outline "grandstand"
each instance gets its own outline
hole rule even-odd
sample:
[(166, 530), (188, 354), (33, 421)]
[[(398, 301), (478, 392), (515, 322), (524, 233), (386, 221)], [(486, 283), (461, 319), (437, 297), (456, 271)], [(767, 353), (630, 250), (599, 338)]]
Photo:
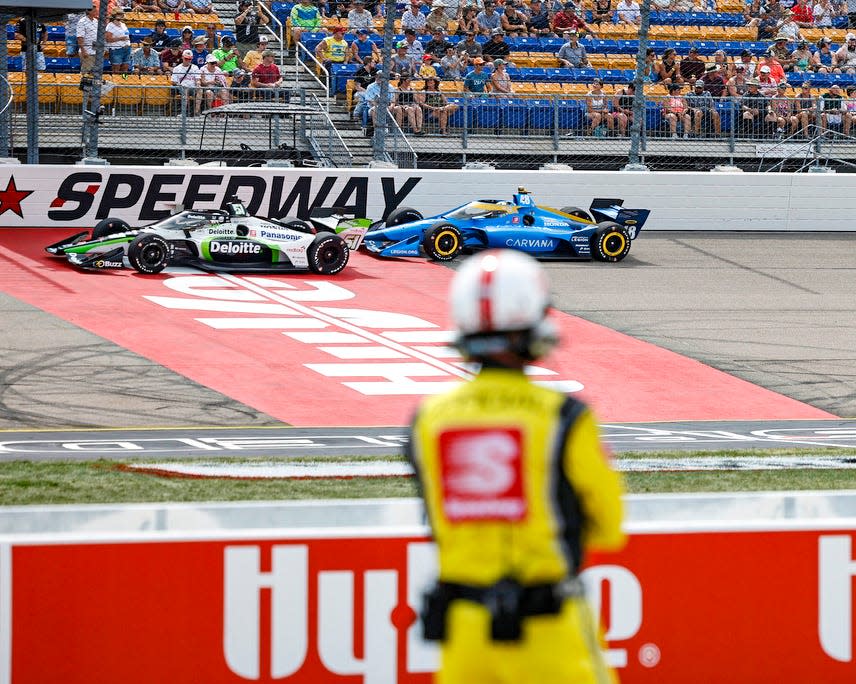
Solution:
[[(429, 127), (427, 136), (390, 136), (417, 156), (420, 166), (453, 166), (481, 160), (512, 168), (536, 167), (546, 162), (568, 162), (580, 168), (619, 168), (628, 160), (631, 138), (588, 126), (588, 91), (595, 78), (603, 80), (603, 92), (610, 102), (634, 76), (639, 43), (638, 26), (618, 23), (600, 23), (595, 34), (580, 40), (589, 57), (585, 68), (562, 68), (556, 56), (565, 39), (508, 36), (508, 70), (514, 90), (510, 97), (464, 93), (462, 80), (442, 80), (440, 90), (454, 107), (446, 136)], [(793, 82), (777, 96), (796, 99), (799, 82), (809, 82), (817, 107), (810, 115), (811, 130), (798, 130), (795, 135), (776, 135), (775, 127), (760, 126), (746, 134), (741, 125), (740, 101), (737, 97), (716, 98), (715, 108), (720, 124), (715, 132), (705, 118), (705, 129), (672, 139), (663, 110), (669, 94), (663, 83), (644, 82), (645, 110), (640, 151), (654, 168), (708, 168), (725, 162), (751, 168), (784, 163), (794, 169), (821, 158), (834, 158), (839, 169), (856, 160), (856, 143), (823, 116), (821, 103), (830, 88), (856, 86), (856, 74), (808, 71), (788, 75)], [(239, 139), (224, 139), (219, 149), (200, 148), (201, 121), (182, 116), (167, 76), (131, 76), (106, 76), (112, 87), (104, 102), (110, 115), (101, 118), (103, 156), (116, 156), (109, 146), (114, 144), (133, 159), (161, 163), (166, 153), (210, 159), (225, 155), (233, 162), (247, 158), (246, 149), (267, 150), (268, 127), (245, 122)], [(334, 64), (328, 77), (311, 57), (316, 47), (342, 19), (325, 17), (321, 31), (303, 33), (299, 46), (290, 45), (290, 2), (270, 5), (272, 21), (264, 30), (280, 50), (278, 58), (291, 91), (327, 107), (338, 138), (356, 164), (363, 164), (373, 157), (371, 142), (351, 117), (356, 64)], [(693, 47), (706, 63), (712, 63), (716, 52), (724, 53), (724, 65), (731, 65), (747, 50), (756, 61), (769, 50), (771, 42), (757, 40), (757, 29), (746, 25), (740, 0), (721, 0), (715, 12), (652, 12), (648, 45), (658, 55), (672, 47), (682, 59)], [(65, 56), (64, 27), (52, 25), (44, 49), (47, 70), (39, 76), (39, 103), (46, 152), (58, 158), (76, 155), (74, 120), (82, 106), (77, 59)], [(139, 43), (160, 16), (166, 19), (168, 33), (175, 37), (188, 24), (201, 36), (209, 23), (216, 23), (219, 35), (234, 35), (234, 6), (219, 2), (216, 16), (127, 13), (132, 43)], [(20, 113), (26, 101), (20, 47), (11, 24), (6, 33), (14, 111)], [(829, 28), (801, 28), (802, 38), (812, 42), (830, 38), (833, 51), (845, 42), (847, 16), (837, 17)], [(307, 135), (302, 156), (308, 158), (312, 135)], [(375, 33), (369, 38), (382, 48), (383, 36)], [(461, 38), (450, 33), (446, 40), (455, 45)], [(293, 61), (287, 50), (307, 57)], [(413, 90), (423, 89), (424, 82), (416, 79)], [(375, 28), (381, 31), (383, 18), (375, 18)], [(349, 43), (357, 38), (354, 33), (344, 33)], [(440, 79), (444, 77), (442, 66), (435, 65)], [(424, 45), (431, 36), (418, 36)], [(222, 125), (208, 118), (209, 126)]]

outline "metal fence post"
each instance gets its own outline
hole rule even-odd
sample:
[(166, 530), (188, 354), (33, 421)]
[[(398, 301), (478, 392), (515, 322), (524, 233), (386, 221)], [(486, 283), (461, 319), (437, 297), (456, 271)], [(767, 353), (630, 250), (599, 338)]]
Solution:
[(382, 77), (380, 81), (380, 89), (376, 106), (376, 123), (373, 142), (373, 161), (384, 161), (386, 157), (386, 136), (389, 113), (389, 91), (392, 66), (393, 40), (395, 28), (396, 0), (385, 0), (384, 5), (385, 15), (383, 48)]
[[(27, 111), (26, 115), (27, 125), (27, 164), (39, 164), (39, 141), (38, 108), (37, 49), (37, 18), (35, 10), (31, 10), (26, 16), (28, 20), (26, 24), (26, 39), (27, 43), (25, 56), (27, 65), (25, 74), (27, 90), (26, 99)], [(5, 31), (5, 26), (1, 29)]]
[(739, 98), (735, 97), (729, 97), (729, 104), (731, 111), (731, 123), (729, 137), (729, 165), (734, 166), (734, 156), (736, 148), (736, 130), (739, 123)]
[(646, 106), (645, 101), (643, 75), (646, 59), (646, 54), (650, 24), (650, 0), (642, 0), (640, 11), (641, 19), (638, 37), (639, 43), (636, 58), (636, 69), (634, 79), (633, 119), (630, 132), (630, 143), (628, 163), (626, 168), (630, 170), (646, 170), (640, 160), (640, 148), (642, 144), (642, 131), (644, 126)]
[[(85, 136), (84, 155), (89, 158), (96, 158), (98, 153), (98, 141), (99, 111), (101, 104), (101, 94), (103, 74), (103, 68), (105, 45), (105, 33), (108, 2), (101, 2), (99, 6), (98, 21), (96, 40), (93, 47), (95, 55), (95, 59), (91, 75), (92, 85), (89, 95), (92, 115), (85, 118)], [(86, 98), (84, 92), (84, 103)]]
[[(11, 85), (8, 81), (8, 52), (7, 35), (5, 31), (0, 31), (0, 85), (0, 108), (2, 112), (0, 116), (0, 157), (9, 157), (11, 150), (11, 121), (13, 97)], [(0, 14), (0, 25), (5, 26), (12, 17), (8, 15)]]
[(560, 136), (559, 131), (559, 98), (556, 94), (551, 97), (553, 108), (553, 148), (554, 150), (553, 161), (556, 162), (558, 158), (557, 153), (559, 149), (559, 140)]

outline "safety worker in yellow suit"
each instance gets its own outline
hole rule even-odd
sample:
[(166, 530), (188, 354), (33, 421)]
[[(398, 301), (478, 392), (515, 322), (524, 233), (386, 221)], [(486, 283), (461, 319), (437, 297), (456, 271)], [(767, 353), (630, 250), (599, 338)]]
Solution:
[(529, 382), (523, 370), (527, 363), (544, 356), (557, 342), (556, 328), (547, 317), (550, 302), (549, 283), (539, 264), (527, 255), (511, 250), (490, 250), (467, 260), (454, 276), (450, 291), (452, 318), (457, 331), (456, 345), (464, 357), (482, 365), (473, 380), (422, 403), (411, 426), (408, 454), (415, 467), (438, 553), (439, 575), (435, 588), (426, 594), (421, 616), (426, 639), (441, 640), (441, 664), (436, 680), (439, 684), (582, 684), (618, 681), (602, 659), (599, 632), (576, 575), (587, 549), (614, 550), (623, 547), (621, 482), (602, 446), (593, 414), (581, 401)]

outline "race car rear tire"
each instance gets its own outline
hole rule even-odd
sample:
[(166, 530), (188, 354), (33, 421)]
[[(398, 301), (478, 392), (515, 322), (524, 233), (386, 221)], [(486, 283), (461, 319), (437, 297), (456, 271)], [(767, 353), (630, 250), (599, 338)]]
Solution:
[(309, 234), (314, 234), (323, 230), (328, 230), (320, 228), (320, 227), (316, 229), (308, 223), (302, 220), (296, 219), (284, 222), (284, 225), (289, 228), (296, 231)]
[(591, 237), (591, 255), (596, 260), (606, 262), (618, 262), (625, 258), (630, 249), (631, 239), (625, 227), (613, 222), (602, 222)]
[(347, 265), (349, 258), (349, 249), (343, 239), (336, 234), (324, 231), (318, 234), (307, 249), (307, 256), (310, 270), (314, 273), (324, 275), (333, 275), (339, 273)]
[(579, 207), (573, 206), (568, 206), (560, 209), (561, 212), (584, 220), (586, 221), (593, 222), (591, 214), (587, 211)]
[(422, 220), (424, 217), (418, 210), (404, 206), (395, 209), (388, 215), (385, 223), (387, 228), (410, 222)]
[(96, 240), (108, 237), (115, 234), (125, 232), (132, 230), (129, 224), (122, 219), (109, 217), (102, 220), (96, 224), (92, 231), (92, 239)]
[(462, 236), (458, 228), (449, 223), (437, 223), (426, 232), (422, 242), (422, 246), (426, 254), (430, 259), (438, 261), (450, 261), (456, 258), (461, 251), (463, 244)]
[(128, 260), (132, 267), (142, 274), (155, 274), (161, 272), (169, 265), (171, 251), (168, 242), (158, 235), (149, 233), (139, 235), (129, 244), (127, 252)]

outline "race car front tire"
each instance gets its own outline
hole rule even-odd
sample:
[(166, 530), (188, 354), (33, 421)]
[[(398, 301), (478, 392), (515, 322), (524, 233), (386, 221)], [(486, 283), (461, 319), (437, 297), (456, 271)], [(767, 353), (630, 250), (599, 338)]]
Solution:
[(561, 207), (560, 211), (565, 214), (578, 218), (582, 219), (588, 222), (593, 222), (591, 214), (587, 211), (579, 207), (572, 206)]
[(161, 272), (169, 265), (171, 250), (166, 240), (155, 234), (148, 233), (139, 235), (129, 244), (127, 254), (128, 260), (132, 267), (142, 274), (155, 274)]
[(424, 218), (421, 212), (410, 207), (403, 206), (395, 209), (388, 215), (385, 223), (387, 228), (410, 222), (422, 220)]
[(112, 217), (108, 217), (98, 222), (92, 230), (92, 239), (96, 240), (108, 237), (112, 235), (132, 230), (129, 224), (122, 219)]
[(437, 223), (426, 232), (422, 242), (422, 246), (426, 254), (430, 259), (438, 261), (450, 261), (456, 258), (461, 251), (463, 244), (462, 236), (457, 227), (449, 223)]
[(631, 239), (625, 227), (613, 222), (604, 222), (599, 224), (591, 239), (591, 254), (595, 260), (606, 262), (618, 262), (625, 258), (630, 249)]
[(309, 268), (313, 273), (325, 275), (333, 275), (339, 273), (347, 265), (349, 258), (349, 250), (343, 239), (334, 233), (326, 232), (320, 232), (315, 238), (308, 248), (307, 253)]

